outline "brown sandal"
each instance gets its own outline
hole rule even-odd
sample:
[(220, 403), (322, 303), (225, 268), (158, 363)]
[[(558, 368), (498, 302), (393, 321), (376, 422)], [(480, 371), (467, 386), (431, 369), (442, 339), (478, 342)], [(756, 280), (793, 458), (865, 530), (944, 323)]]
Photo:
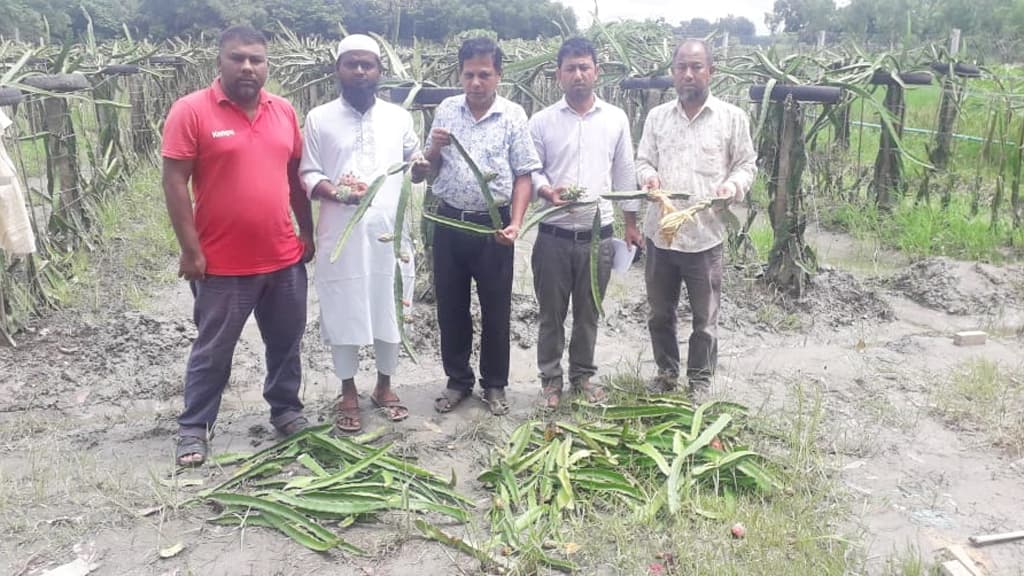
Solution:
[(497, 416), (505, 415), (509, 412), (510, 407), (505, 394), (505, 390), (502, 386), (501, 388), (488, 388), (484, 389), (482, 401), (487, 404), (491, 414)]
[(373, 405), (382, 411), (387, 419), (392, 422), (398, 422), (406, 419), (409, 415), (409, 409), (402, 404), (400, 399), (388, 400), (379, 400), (371, 393), (370, 398)]
[(554, 412), (559, 408), (562, 394), (562, 386), (561, 382), (556, 382), (542, 387), (541, 396), (541, 409), (550, 412)]
[(601, 385), (592, 383), (590, 378), (583, 378), (574, 385), (574, 391), (582, 394), (587, 403), (594, 404), (600, 404), (607, 400), (607, 393)]
[(362, 430), (361, 421), (359, 407), (344, 407), (339, 403), (335, 406), (334, 425), (338, 431), (346, 433), (354, 433)]

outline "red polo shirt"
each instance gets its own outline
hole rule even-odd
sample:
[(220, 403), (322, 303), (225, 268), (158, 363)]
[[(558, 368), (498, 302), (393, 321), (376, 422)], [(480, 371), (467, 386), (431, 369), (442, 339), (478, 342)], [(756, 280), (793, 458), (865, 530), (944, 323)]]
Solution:
[(303, 247), (294, 230), (291, 215), (287, 166), (290, 160), (301, 158), (302, 142), (296, 112), (286, 100), (261, 90), (258, 111), (251, 122), (242, 109), (226, 97), (218, 78), (211, 86), (183, 97), (174, 103), (165, 122), (161, 155), (169, 159), (194, 159), (192, 182), (195, 222), (201, 247), (207, 262), (207, 274), (237, 276), (272, 272), (296, 263), (302, 257)]

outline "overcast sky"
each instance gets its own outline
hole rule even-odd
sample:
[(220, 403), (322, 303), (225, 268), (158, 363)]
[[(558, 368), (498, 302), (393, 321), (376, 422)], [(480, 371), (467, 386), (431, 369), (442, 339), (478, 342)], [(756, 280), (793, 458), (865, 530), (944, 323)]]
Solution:
[[(675, 26), (681, 21), (699, 17), (713, 22), (719, 18), (730, 15), (746, 17), (756, 25), (758, 34), (767, 34), (767, 29), (764, 22), (764, 14), (771, 11), (775, 0), (721, 0), (705, 1), (683, 0), (596, 0), (599, 18), (603, 21), (613, 21), (621, 19), (634, 19), (639, 20), (661, 17)], [(595, 0), (556, 0), (572, 8), (576, 14), (580, 27), (584, 28), (590, 24), (595, 4)]]

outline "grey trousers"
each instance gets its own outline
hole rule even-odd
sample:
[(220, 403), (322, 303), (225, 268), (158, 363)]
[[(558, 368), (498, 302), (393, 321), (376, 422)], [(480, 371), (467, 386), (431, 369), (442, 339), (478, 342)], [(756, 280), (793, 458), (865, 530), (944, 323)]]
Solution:
[[(572, 304), (572, 331), (569, 348), (569, 379), (574, 383), (595, 375), (594, 351), (597, 337), (598, 317), (592, 295), (590, 279), (590, 242), (561, 238), (545, 233), (538, 233), (531, 259), (535, 292), (539, 304), (537, 359), (543, 385), (561, 381), (563, 376), (561, 361), (565, 345), (564, 325), (570, 300)], [(600, 240), (598, 270), (599, 291), (603, 295), (609, 281), (614, 249), (611, 239)]]
[(184, 390), (185, 409), (179, 417), (179, 434), (205, 436), (214, 426), (221, 402), (222, 394), (230, 376), (233, 353), (243, 328), (250, 314), (254, 313), (264, 343), (267, 372), (263, 388), (264, 399), (270, 404), (272, 425), (282, 427), (301, 414), (303, 406), (299, 399), (301, 380), (301, 343), (306, 323), (307, 277), (305, 265), (298, 263), (275, 272), (245, 276), (209, 276), (191, 284), (194, 297), (194, 319), (198, 332), (189, 357)]
[(673, 379), (679, 376), (680, 362), (677, 335), (677, 309), (682, 284), (685, 283), (692, 314), (692, 332), (689, 339), (687, 362), (687, 376), (690, 382), (708, 382), (713, 375), (717, 364), (717, 321), (720, 304), (723, 248), (721, 244), (703, 252), (689, 253), (657, 248), (648, 238), (645, 275), (649, 308), (648, 323), (654, 357), (660, 376)]

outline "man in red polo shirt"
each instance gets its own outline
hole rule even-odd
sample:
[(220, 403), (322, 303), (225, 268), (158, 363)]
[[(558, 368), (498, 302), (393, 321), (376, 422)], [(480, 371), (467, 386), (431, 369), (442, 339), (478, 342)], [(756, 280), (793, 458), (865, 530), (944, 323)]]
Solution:
[[(254, 312), (266, 349), (267, 376), (262, 394), (271, 407), (271, 423), (281, 434), (292, 434), (308, 425), (298, 396), (301, 380), (300, 348), (306, 320), (307, 279), (305, 265), (313, 256), (311, 207), (298, 179), (297, 168), (301, 153), (301, 138), (296, 113), (287, 101), (263, 91), (268, 71), (265, 37), (250, 27), (239, 26), (226, 29), (220, 37), (217, 65), (219, 76), (209, 87), (183, 97), (173, 104), (165, 123), (163, 141), (163, 185), (168, 212), (182, 251), (178, 275), (190, 281), (194, 299), (194, 319), (199, 331), (189, 357), (184, 390), (185, 409), (180, 416), (176, 457), (179, 465), (197, 465), (204, 462), (223, 391), (230, 374), (233, 351), (248, 317)], [(294, 212), (300, 231), (297, 237), (290, 214)], [(192, 183), (193, 204), (188, 182)]]

